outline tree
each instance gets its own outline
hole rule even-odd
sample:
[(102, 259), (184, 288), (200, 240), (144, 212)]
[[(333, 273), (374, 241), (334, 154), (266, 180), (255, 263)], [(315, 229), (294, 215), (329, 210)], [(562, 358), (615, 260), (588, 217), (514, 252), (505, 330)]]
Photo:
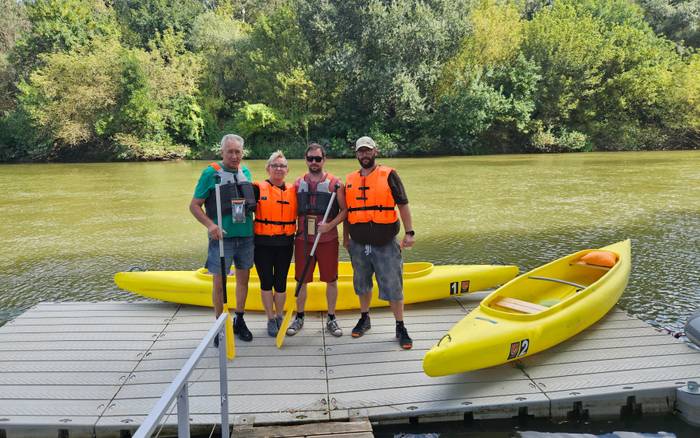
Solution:
[(268, 16), (260, 15), (252, 28), (246, 43), (241, 45), (241, 51), (238, 60), (240, 65), (236, 68), (245, 79), (246, 87), (243, 92), (244, 100), (263, 104), (271, 108), (274, 113), (278, 114), (279, 122), (290, 127), (307, 142), (309, 138), (309, 125), (323, 119), (323, 96), (318, 94), (311, 76), (312, 59), (309, 46), (299, 22), (296, 11), (289, 5), (282, 5)]
[(433, 109), (431, 96), (444, 62), (455, 53), (462, 38), (469, 30), (466, 14), (470, 1), (453, 1), (441, 0), (394, 2), (353, 0), (345, 2), (301, 2), (299, 12), (304, 29), (308, 29), (311, 49), (316, 56), (312, 78), (325, 96), (333, 97), (331, 108), (333, 120), (328, 128), (336, 135), (352, 138), (368, 132), (385, 132), (403, 147), (413, 143)]
[(656, 32), (664, 35), (674, 41), (696, 48), (700, 48), (700, 0), (639, 0), (638, 2), (644, 9), (646, 18)]
[(6, 53), (10, 51), (15, 44), (15, 42), (21, 34), (29, 29), (29, 21), (28, 21), (24, 3), (16, 0), (0, 0), (0, 9), (3, 13), (0, 17), (0, 53)]
[(26, 78), (35, 67), (41, 65), (42, 55), (55, 53), (66, 52), (88, 46), (96, 41), (118, 37), (119, 33), (112, 9), (106, 6), (102, 0), (34, 0), (26, 3), (27, 16), (31, 24), (30, 30), (22, 34), (13, 52), (13, 62)]
[(490, 0), (484, 0), (474, 7), (469, 16), (472, 32), (462, 40), (459, 52), (443, 66), (435, 97), (439, 106), (432, 119), (436, 130), (435, 135), (451, 153), (484, 152), (494, 149), (503, 152), (517, 150), (517, 145), (522, 143), (522, 136), (527, 133), (534, 106), (533, 98), (540, 78), (538, 65), (520, 55), (524, 25), (520, 12), (513, 4), (504, 4)]
[(114, 40), (94, 44), (90, 49), (86, 48), (46, 56), (44, 65), (33, 72), (28, 82), (21, 84), (20, 107), (29, 117), (40, 136), (48, 140), (46, 149), (36, 151), (41, 157), (54, 159), (72, 155), (77, 151), (86, 156), (100, 157), (111, 156), (124, 159), (150, 159), (182, 157), (188, 153), (187, 144), (195, 144), (201, 139), (202, 121), (196, 95), (200, 66), (197, 56), (184, 53), (183, 38), (168, 31), (164, 36), (153, 42), (148, 52), (141, 49), (127, 49)]
[[(535, 121), (533, 134), (546, 145), (550, 134), (555, 138), (554, 147), (542, 146), (545, 150), (579, 149), (589, 142), (600, 149), (616, 149), (665, 148), (671, 140), (671, 123), (675, 106), (671, 106), (667, 97), (673, 93), (674, 73), (683, 62), (672, 43), (656, 36), (644, 20), (640, 7), (622, 0), (592, 1), (561, 0), (548, 9), (543, 9), (527, 24), (522, 53), (539, 65), (543, 74), (536, 100)], [(583, 133), (587, 139), (582, 142), (572, 132)], [(533, 147), (539, 142), (533, 136)]]
[[(109, 122), (117, 100), (120, 78), (119, 72), (121, 49), (115, 41), (103, 44), (98, 44), (92, 52), (55, 53), (47, 56), (44, 66), (32, 73), (28, 82), (20, 85), (21, 94), (19, 99), (22, 110), (28, 114), (39, 136), (47, 140), (46, 150), (38, 151), (43, 159), (60, 154), (62, 149), (71, 148), (87, 143), (100, 144), (100, 130)], [(92, 79), (88, 82), (84, 81), (87, 77)]]
[(154, 39), (157, 33), (162, 35), (169, 27), (178, 33), (189, 35), (192, 24), (196, 17), (206, 10), (205, 3), (199, 0), (114, 0), (114, 7), (127, 41), (131, 45), (145, 48), (150, 40)]
[(203, 142), (199, 152), (206, 153), (210, 145), (217, 143), (225, 131), (230, 128), (225, 124), (235, 118), (236, 101), (242, 98), (245, 82), (239, 72), (239, 60), (237, 56), (240, 52), (240, 47), (246, 39), (251, 26), (223, 14), (218, 9), (199, 15), (194, 21), (187, 45), (192, 48), (194, 52), (200, 54), (204, 64), (200, 86), (199, 100), (202, 107), (202, 116), (204, 120), (204, 129)]
[(15, 101), (17, 73), (14, 67), (10, 61), (9, 55), (21, 33), (27, 31), (29, 24), (26, 15), (25, 7), (23, 3), (19, 3), (15, 0), (0, 0), (0, 9), (4, 11), (0, 18), (0, 118), (6, 112), (12, 110), (15, 106)]

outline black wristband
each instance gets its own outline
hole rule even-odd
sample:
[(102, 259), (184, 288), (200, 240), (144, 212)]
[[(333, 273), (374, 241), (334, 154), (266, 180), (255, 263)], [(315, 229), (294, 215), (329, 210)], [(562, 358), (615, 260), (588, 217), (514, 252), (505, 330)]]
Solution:
[(415, 231), (413, 230), (409, 230), (411, 231), (405, 231), (405, 233), (406, 235), (415, 236)]

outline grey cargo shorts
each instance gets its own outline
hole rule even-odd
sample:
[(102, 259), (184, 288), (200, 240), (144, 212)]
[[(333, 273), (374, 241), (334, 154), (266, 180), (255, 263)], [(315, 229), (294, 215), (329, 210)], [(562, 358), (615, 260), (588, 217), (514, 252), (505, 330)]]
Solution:
[(348, 249), (353, 269), (353, 285), (357, 296), (371, 291), (373, 286), (372, 277), (375, 273), (378, 286), (380, 299), (388, 301), (398, 301), (403, 299), (403, 262), (400, 247), (397, 241), (394, 239), (384, 246), (366, 245), (351, 240)]

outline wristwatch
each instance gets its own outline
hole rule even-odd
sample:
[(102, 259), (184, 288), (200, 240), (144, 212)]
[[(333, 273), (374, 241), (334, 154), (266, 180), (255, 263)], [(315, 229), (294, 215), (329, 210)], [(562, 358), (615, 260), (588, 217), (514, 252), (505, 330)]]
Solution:
[(405, 233), (406, 235), (415, 236), (415, 231), (413, 230), (409, 230), (411, 231), (405, 231)]

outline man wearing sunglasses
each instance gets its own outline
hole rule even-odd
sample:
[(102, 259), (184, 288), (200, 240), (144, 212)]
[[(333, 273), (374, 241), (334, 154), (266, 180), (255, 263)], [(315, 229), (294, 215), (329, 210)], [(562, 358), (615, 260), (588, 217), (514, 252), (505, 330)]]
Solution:
[[(328, 313), (326, 327), (330, 334), (337, 337), (343, 335), (335, 317), (335, 310), (338, 292), (338, 258), (339, 244), (337, 227), (346, 217), (344, 189), (340, 180), (323, 169), (326, 159), (325, 149), (319, 144), (312, 143), (306, 148), (305, 157), (308, 173), (297, 179), (295, 185), (297, 196), (298, 211), (297, 236), (295, 240), (295, 278), (303, 284), (297, 299), (297, 314), (287, 330), (287, 336), (293, 336), (302, 329), (304, 322), (304, 311), (307, 293), (307, 285), (312, 279), (315, 264), (318, 263), (321, 281), (326, 283), (326, 293)], [(301, 279), (305, 262), (311, 251), (316, 233), (320, 233), (319, 243), (305, 278)], [(337, 195), (326, 223), (321, 223), (333, 191)]]

